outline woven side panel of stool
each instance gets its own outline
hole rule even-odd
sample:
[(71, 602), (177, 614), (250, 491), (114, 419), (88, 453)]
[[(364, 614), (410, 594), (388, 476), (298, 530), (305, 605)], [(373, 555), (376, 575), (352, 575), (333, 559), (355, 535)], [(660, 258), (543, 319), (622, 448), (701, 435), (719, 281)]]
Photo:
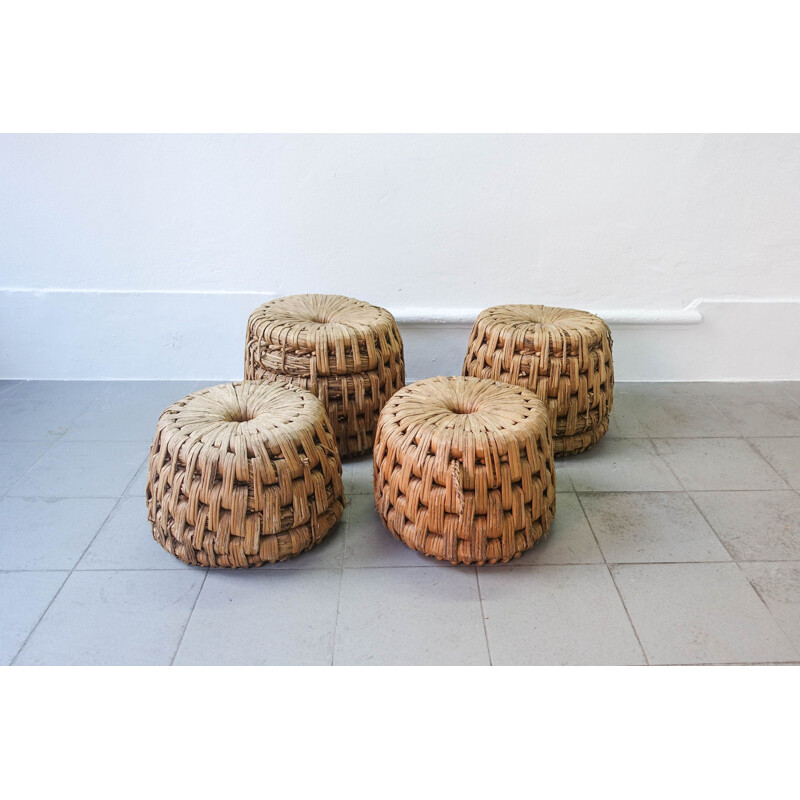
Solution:
[(332, 426), (340, 453), (354, 455), (368, 452), (372, 447), (380, 411), (388, 398), (405, 384), (402, 374), (393, 376), (389, 370), (380, 373), (376, 370), (344, 376), (337, 375), (318, 377), (315, 384), (310, 378), (295, 376), (289, 377), (266, 370), (256, 370), (256, 379), (291, 383), (313, 392), (324, 405), (331, 420), (336, 419), (338, 423)]
[(150, 451), (146, 498), (154, 538), (168, 551), (187, 564), (217, 567), (249, 567), (289, 559), (319, 543), (342, 516), (344, 501), (340, 460), (325, 408), (313, 394), (294, 386), (248, 381), (210, 387), (187, 396), (162, 412)]
[(606, 433), (613, 402), (614, 381), (611, 334), (606, 324), (599, 317), (584, 311), (535, 305), (507, 305), (488, 308), (480, 313), (472, 329), (462, 374), (515, 384), (533, 391), (548, 407), (554, 442), (554, 455), (559, 456), (577, 453), (593, 445)]
[(468, 377), (438, 377), (415, 382), (397, 392), (387, 403), (380, 415), (374, 448), (374, 488), (377, 510), (390, 533), (414, 550), (454, 564), (480, 564), (505, 562), (520, 555), (547, 532), (555, 512), (555, 475), (547, 409), (536, 396), (521, 387)]
[(289, 381), (316, 394), (326, 407), (342, 457), (366, 453), (372, 446), (378, 415), (385, 402), (406, 382), (402, 339), (393, 316), (386, 310), (349, 297), (311, 294), (278, 298), (257, 308), (248, 319), (245, 355), (245, 379)]

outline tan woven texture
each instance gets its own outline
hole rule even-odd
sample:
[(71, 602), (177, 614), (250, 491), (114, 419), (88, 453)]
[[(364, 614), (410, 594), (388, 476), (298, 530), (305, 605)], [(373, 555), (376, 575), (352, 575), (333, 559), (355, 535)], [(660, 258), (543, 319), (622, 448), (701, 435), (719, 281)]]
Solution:
[(255, 310), (248, 320), (245, 359), (245, 379), (288, 381), (311, 391), (320, 398), (328, 412), (342, 457), (365, 453), (371, 448), (380, 411), (385, 403), (406, 382), (402, 339), (393, 316), (386, 310), (352, 298), (336, 295), (309, 294), (283, 297), (266, 303)]
[(584, 311), (535, 305), (504, 305), (486, 309), (480, 313), (472, 329), (462, 374), (516, 384), (532, 391), (548, 406), (556, 456), (578, 453), (593, 445), (607, 432), (613, 401), (613, 383), (612, 340), (608, 327), (599, 317)]
[(150, 453), (146, 497), (154, 538), (171, 553), (188, 564), (216, 567), (252, 567), (293, 557), (319, 543), (341, 517), (344, 503), (340, 460), (325, 408), (314, 395), (297, 387), (259, 382), (239, 382), (215, 386), (193, 393), (170, 406), (160, 416)]
[(413, 383), (396, 393), (382, 410), (374, 448), (374, 489), (377, 509), (388, 530), (410, 548), (454, 564), (479, 564), (503, 562), (519, 556), (547, 532), (555, 512), (555, 476), (547, 409), (531, 392), (516, 386), (466, 377), (436, 377)]

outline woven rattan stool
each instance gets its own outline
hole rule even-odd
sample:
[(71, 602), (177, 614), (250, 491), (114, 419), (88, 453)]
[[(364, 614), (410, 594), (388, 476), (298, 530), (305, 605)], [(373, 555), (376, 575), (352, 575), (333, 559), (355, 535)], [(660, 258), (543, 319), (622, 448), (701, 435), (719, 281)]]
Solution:
[(531, 392), (516, 386), (468, 377), (436, 377), (413, 383), (397, 392), (387, 403), (380, 416), (374, 449), (374, 488), (377, 510), (390, 533), (414, 550), (454, 564), (479, 564), (503, 562), (519, 556), (547, 532), (555, 511), (555, 478), (547, 409)]
[(238, 382), (211, 387), (189, 395), (165, 409), (158, 422), (149, 460), (146, 499), (154, 538), (169, 552), (188, 564), (216, 567), (249, 567), (287, 559), (309, 549), (324, 538), (342, 515), (344, 501), (341, 474), (341, 464), (325, 409), (317, 398), (309, 392), (293, 386), (258, 382)]
[(311, 391), (318, 396), (327, 409), (341, 456), (352, 456), (366, 452), (371, 448), (379, 413), (385, 402), (406, 382), (402, 340), (393, 316), (384, 309), (345, 296), (308, 294), (278, 298), (257, 308), (248, 319), (245, 358), (245, 379), (288, 381)]
[(583, 311), (534, 305), (504, 305), (486, 309), (480, 313), (473, 327), (462, 374), (510, 383), (528, 388), (548, 405), (555, 456), (578, 453), (593, 445), (607, 432), (613, 399), (612, 339), (608, 328), (600, 317)]

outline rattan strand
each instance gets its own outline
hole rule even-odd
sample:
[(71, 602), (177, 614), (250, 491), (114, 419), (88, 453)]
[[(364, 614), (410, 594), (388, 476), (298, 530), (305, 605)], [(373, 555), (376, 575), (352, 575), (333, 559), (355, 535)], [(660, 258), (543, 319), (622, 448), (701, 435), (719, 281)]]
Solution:
[(614, 379), (610, 330), (601, 318), (584, 311), (535, 305), (504, 305), (486, 309), (480, 313), (472, 329), (462, 374), (516, 384), (532, 391), (548, 406), (556, 456), (578, 453), (593, 445), (607, 432), (613, 401)]
[(379, 413), (385, 402), (406, 382), (402, 340), (393, 316), (386, 310), (352, 298), (336, 295), (309, 294), (278, 298), (257, 308), (248, 319), (245, 358), (245, 379), (289, 381), (316, 394), (326, 407), (342, 457), (366, 453), (372, 446)]
[(344, 501), (340, 460), (325, 409), (315, 395), (294, 386), (247, 381), (214, 386), (189, 395), (162, 412), (150, 452), (146, 499), (154, 538), (169, 552), (188, 564), (216, 567), (250, 567), (287, 559), (309, 549), (325, 537), (342, 515)]
[(456, 564), (491, 564), (517, 558), (547, 532), (555, 512), (555, 475), (547, 410), (534, 394), (520, 387), (468, 377), (437, 377), (415, 382), (397, 392), (387, 403), (380, 416), (374, 449), (374, 490), (377, 509), (389, 532), (416, 551)]

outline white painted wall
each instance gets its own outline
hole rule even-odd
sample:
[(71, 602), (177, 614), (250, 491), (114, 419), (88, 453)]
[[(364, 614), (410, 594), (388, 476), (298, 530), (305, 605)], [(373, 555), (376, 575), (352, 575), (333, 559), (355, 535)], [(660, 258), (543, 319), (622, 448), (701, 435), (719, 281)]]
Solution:
[[(504, 302), (539, 302), (597, 310), (611, 319), (619, 379), (799, 378), (800, 298), (800, 135), (494, 135), (0, 136), (0, 373), (5, 377), (239, 377), (246, 310), (271, 296), (308, 291), (344, 293), (374, 302), (413, 322), (416, 347), (450, 353), (434, 362), (424, 349), (410, 356), (413, 376), (458, 370), (458, 322), (483, 307)], [(776, 342), (772, 355), (744, 361), (733, 342), (758, 317), (754, 338)], [(691, 321), (719, 300), (739, 300), (716, 317), (726, 322), (674, 327), (653, 323)], [(686, 347), (697, 351), (692, 370), (681, 371)], [(419, 326), (428, 318), (450, 320), (454, 326)], [(703, 298), (706, 302), (687, 315), (682, 309)]]

